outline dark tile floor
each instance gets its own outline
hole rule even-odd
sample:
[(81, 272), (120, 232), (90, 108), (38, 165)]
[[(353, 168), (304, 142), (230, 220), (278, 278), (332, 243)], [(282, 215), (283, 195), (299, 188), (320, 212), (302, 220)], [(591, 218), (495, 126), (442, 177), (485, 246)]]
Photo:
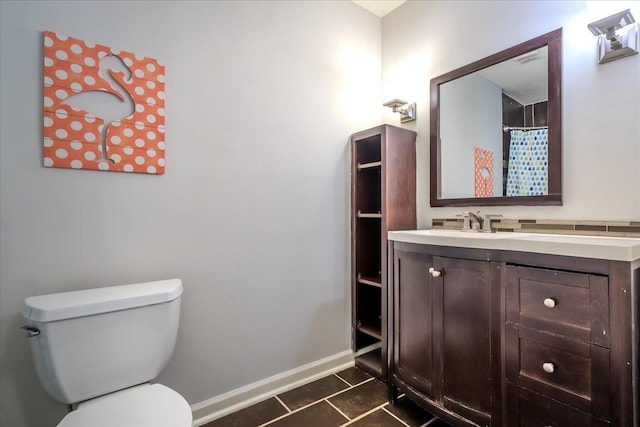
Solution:
[(421, 409), (407, 399), (401, 399), (394, 407), (387, 404), (387, 386), (358, 368), (349, 368), (271, 398), (244, 409), (208, 423), (201, 427), (257, 427), (261, 426), (278, 427), (337, 427), (342, 426), (365, 427), (448, 427), (450, 426)]

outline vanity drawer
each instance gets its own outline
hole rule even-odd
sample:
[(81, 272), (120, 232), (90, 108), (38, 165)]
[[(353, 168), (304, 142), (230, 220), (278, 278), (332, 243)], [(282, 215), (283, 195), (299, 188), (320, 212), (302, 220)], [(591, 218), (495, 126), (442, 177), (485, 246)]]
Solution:
[(608, 279), (602, 276), (526, 267), (518, 267), (508, 269), (509, 282), (507, 292), (507, 320), (535, 330), (545, 331), (582, 341), (609, 347)]
[(610, 418), (609, 381), (609, 349), (550, 334), (531, 330), (522, 326), (517, 329), (507, 327), (507, 379), (512, 382), (605, 419)]
[(567, 393), (571, 393), (582, 398), (589, 399), (591, 390), (590, 383), (591, 372), (590, 345), (577, 342), (572, 351), (570, 351), (521, 338), (520, 345), (520, 364), (519, 375), (527, 383), (534, 388), (555, 388)]
[(535, 427), (609, 427), (610, 423), (594, 416), (586, 412), (582, 411), (548, 398), (532, 391), (507, 383), (507, 396), (508, 413), (506, 426)]

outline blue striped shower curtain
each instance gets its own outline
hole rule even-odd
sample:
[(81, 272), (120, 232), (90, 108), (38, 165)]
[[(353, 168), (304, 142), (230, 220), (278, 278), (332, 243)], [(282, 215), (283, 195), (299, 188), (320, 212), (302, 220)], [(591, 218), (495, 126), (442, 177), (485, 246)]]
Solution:
[(534, 130), (511, 130), (506, 196), (536, 196), (548, 194), (548, 129), (538, 129)]

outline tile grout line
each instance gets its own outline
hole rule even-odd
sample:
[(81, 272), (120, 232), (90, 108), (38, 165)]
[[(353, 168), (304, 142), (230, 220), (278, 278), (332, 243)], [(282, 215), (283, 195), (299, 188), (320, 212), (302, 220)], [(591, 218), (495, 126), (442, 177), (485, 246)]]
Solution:
[[(419, 426), (420, 427), (426, 427), (431, 424), (439, 420), (439, 418), (438, 418), (432, 414), (429, 414), (433, 417), (432, 418)], [(405, 426), (410, 427), (409, 424), (408, 424), (398, 417), (396, 416), (387, 409), (383, 407), (382, 409), (390, 415), (392, 416), (405, 425)], [(399, 395), (398, 396), (398, 400), (407, 396), (403, 393)]]
[[(327, 399), (324, 399), (324, 401), (328, 404), (334, 409), (341, 415), (345, 417), (347, 421), (347, 423), (351, 421), (351, 418), (350, 418), (338, 408)], [(343, 423), (342, 425), (344, 425)]]
[(434, 418), (428, 421), (419, 427), (425, 427), (439, 420), (438, 418), (434, 416)]
[(353, 388), (368, 382), (375, 380), (376, 378), (372, 376), (354, 384), (351, 383), (347, 380), (341, 377), (340, 377), (339, 373), (340, 372), (332, 374), (334, 375), (344, 382), (351, 388)]
[(343, 423), (340, 427), (351, 425), (356, 422), (375, 412), (383, 406), (385, 405), (383, 404), (378, 406), (377, 406), (356, 417), (352, 419), (348, 422), (344, 424)]
[[(432, 418), (419, 426), (420, 427), (426, 427), (440, 420), (439, 418), (434, 415), (430, 413), (429, 414)], [(398, 400), (402, 398), (406, 398), (406, 394), (404, 393), (398, 395)]]
[[(264, 423), (259, 425), (258, 427), (264, 427), (274, 422), (282, 419), (294, 413), (299, 412), (325, 400), (329, 399), (338, 395), (342, 393), (350, 390), (365, 383), (375, 380), (376, 378), (372, 377), (355, 385), (350, 386), (344, 389), (322, 398), (314, 401), (308, 404), (294, 410), (292, 410), (288, 413), (275, 418)], [(287, 408), (286, 404), (284, 408)]]
[(336, 373), (332, 374), (334, 375), (339, 379), (345, 383), (349, 386), (355, 386), (353, 385), (346, 380), (341, 377)]
[(274, 398), (289, 412), (287, 413), (291, 413), (292, 412), (290, 408), (277, 396), (279, 395), (275, 395)]
[[(383, 411), (390, 415), (401, 423), (403, 426), (410, 427), (408, 424), (384, 407), (384, 406), (388, 406), (386, 405), (385, 404), (382, 408)], [(422, 427), (421, 425), (420, 427)]]
[(285, 418), (290, 415), (294, 413), (295, 412), (290, 412), (288, 413), (272, 419), (268, 421), (265, 423), (259, 425), (258, 427), (263, 427), (271, 424), (275, 422)]
[[(351, 385), (345, 389), (334, 393), (317, 400), (316, 403), (325, 400), (332, 398), (342, 393), (346, 392), (367, 382), (374, 380), (376, 378), (371, 378), (366, 380), (362, 382), (355, 385)], [(306, 405), (309, 406), (311, 405)]]

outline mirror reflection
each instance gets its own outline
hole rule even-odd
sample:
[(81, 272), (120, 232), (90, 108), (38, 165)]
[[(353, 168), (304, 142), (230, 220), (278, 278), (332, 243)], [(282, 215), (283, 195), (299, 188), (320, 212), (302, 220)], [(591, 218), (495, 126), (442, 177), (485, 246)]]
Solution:
[(432, 113), (431, 142), (431, 206), (526, 204), (561, 204), (560, 185), (560, 52), (561, 29), (524, 43), (434, 79), (431, 84)]
[(548, 102), (547, 75), (547, 46), (482, 70), (467, 75), (440, 86), (440, 132), (442, 180), (441, 194), (443, 198), (460, 198), (539, 195), (544, 195), (548, 193), (547, 178), (547, 106)]

